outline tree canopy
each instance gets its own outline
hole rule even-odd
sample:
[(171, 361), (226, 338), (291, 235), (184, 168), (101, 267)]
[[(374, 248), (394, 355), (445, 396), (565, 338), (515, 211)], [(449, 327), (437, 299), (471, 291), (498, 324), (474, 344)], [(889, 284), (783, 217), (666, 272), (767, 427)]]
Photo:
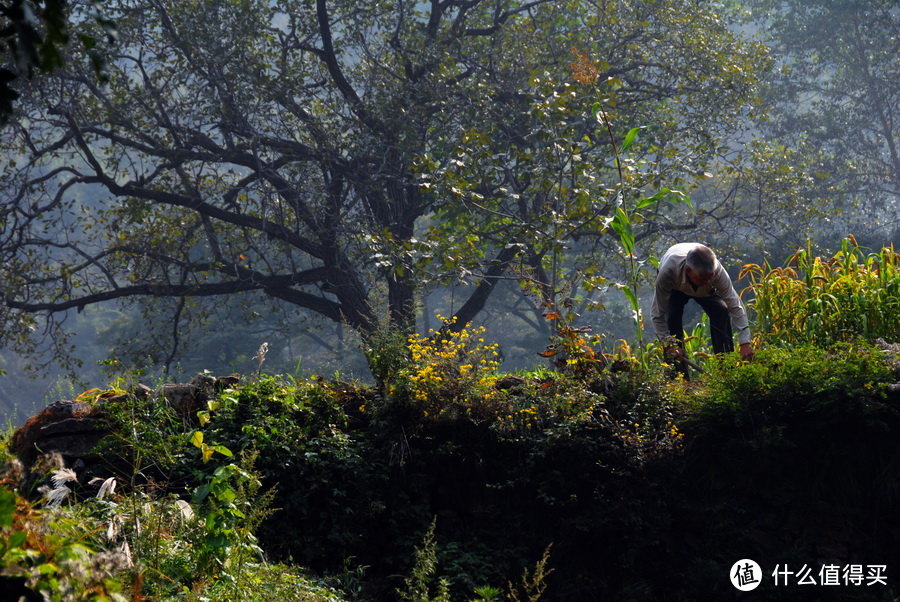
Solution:
[(178, 318), (185, 300), (252, 292), (350, 326), (367, 338), (385, 321), (408, 330), (414, 325), (417, 299), (432, 286), (461, 276), (473, 284), (457, 313), (460, 327), (476, 316), (513, 262), (554, 297), (553, 279), (563, 263), (574, 273), (618, 250), (609, 226), (619, 207), (632, 213), (638, 238), (697, 226), (697, 220), (663, 203), (641, 203), (665, 186), (689, 187), (727, 146), (725, 135), (753, 99), (758, 73), (768, 65), (764, 50), (733, 33), (711, 5), (675, 0), (656, 2), (564, 2), (495, 0), (410, 2), (298, 0), (119, 0), (104, 3), (105, 14), (118, 25), (120, 41), (103, 84), (78, 60), (32, 86), (21, 119), (3, 132), (5, 148), (18, 150), (5, 162), (0, 277), (4, 294), (4, 333), (19, 339), (38, 314), (47, 317), (52, 333), (68, 310), (117, 299), (175, 299)]

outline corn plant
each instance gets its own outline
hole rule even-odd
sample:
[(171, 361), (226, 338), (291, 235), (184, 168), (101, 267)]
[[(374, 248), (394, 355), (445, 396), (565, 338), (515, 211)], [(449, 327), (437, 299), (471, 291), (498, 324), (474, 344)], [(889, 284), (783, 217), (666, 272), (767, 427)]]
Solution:
[(752, 304), (756, 315), (757, 329), (761, 336), (771, 342), (792, 345), (806, 343), (822, 346), (858, 338), (873, 341), (879, 337), (893, 342), (900, 338), (900, 256), (892, 245), (886, 246), (877, 252), (866, 253), (851, 235), (842, 240), (841, 249), (828, 259), (813, 255), (810, 243), (791, 256), (784, 267), (752, 264), (745, 265), (740, 276), (750, 278), (749, 290), (756, 296)]
[(664, 188), (652, 195), (640, 198), (630, 211), (624, 200), (629, 196), (629, 185), (623, 174), (620, 161), (621, 154), (627, 151), (636, 141), (638, 133), (643, 127), (632, 128), (624, 138), (620, 149), (616, 143), (608, 119), (598, 103), (594, 105), (597, 120), (605, 123), (610, 134), (617, 167), (619, 171), (619, 193), (616, 199), (616, 209), (614, 215), (605, 219), (604, 228), (609, 227), (614, 233), (624, 253), (626, 261), (627, 282), (613, 285), (621, 290), (630, 303), (639, 359), (642, 364), (648, 363), (643, 354), (644, 317), (640, 306), (639, 295), (640, 284), (643, 278), (649, 275), (648, 264), (657, 269), (659, 265), (658, 259), (653, 256), (639, 261), (636, 246), (636, 238), (632, 225), (645, 219), (641, 212), (649, 208), (657, 207), (664, 201), (674, 205), (683, 203), (693, 208), (690, 197), (682, 191)]

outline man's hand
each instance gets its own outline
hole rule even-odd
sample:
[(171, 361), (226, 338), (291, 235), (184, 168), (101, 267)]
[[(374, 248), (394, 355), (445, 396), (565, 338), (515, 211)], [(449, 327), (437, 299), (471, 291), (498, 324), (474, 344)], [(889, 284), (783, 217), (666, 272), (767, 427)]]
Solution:
[(751, 361), (754, 356), (754, 352), (751, 343), (744, 343), (740, 345), (739, 352), (742, 359), (746, 361)]
[(680, 346), (676, 345), (667, 345), (664, 349), (665, 357), (673, 361), (678, 361), (682, 360), (685, 356), (685, 352)]

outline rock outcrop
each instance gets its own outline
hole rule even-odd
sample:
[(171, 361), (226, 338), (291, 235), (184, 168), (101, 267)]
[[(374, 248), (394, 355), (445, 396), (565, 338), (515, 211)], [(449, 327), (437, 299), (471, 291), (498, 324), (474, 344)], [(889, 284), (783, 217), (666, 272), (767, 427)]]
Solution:
[(195, 420), (197, 411), (205, 408), (205, 403), (223, 389), (237, 384), (240, 378), (236, 375), (215, 377), (202, 373), (186, 384), (168, 384), (155, 391), (144, 385), (138, 384), (125, 393), (101, 393), (89, 403), (81, 400), (63, 400), (52, 403), (28, 420), (12, 435), (10, 448), (26, 466), (30, 466), (40, 454), (59, 453), (69, 466), (80, 460), (85, 464), (95, 459), (95, 447), (107, 433), (105, 422), (105, 407), (112, 402), (121, 401), (123, 397), (130, 396), (138, 400), (155, 400), (159, 403), (166, 403), (180, 416), (187, 420)]

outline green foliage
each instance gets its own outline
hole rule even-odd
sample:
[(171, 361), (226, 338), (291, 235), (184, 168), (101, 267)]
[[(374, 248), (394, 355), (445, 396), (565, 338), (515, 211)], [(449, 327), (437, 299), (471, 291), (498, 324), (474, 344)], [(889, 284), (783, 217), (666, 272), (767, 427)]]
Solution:
[[(205, 439), (232, 450), (237, 455), (250, 451), (256, 456), (255, 467), (264, 489), (277, 489), (272, 498), (273, 506), (279, 508), (280, 519), (263, 522), (258, 533), (263, 546), (276, 557), (290, 555), (302, 562), (326, 558), (333, 568), (354, 553), (347, 547), (378, 506), (366, 507), (372, 495), (367, 489), (380, 486), (382, 461), (371, 463), (361, 456), (366, 447), (351, 436), (349, 411), (359, 418), (369, 398), (351, 398), (354, 388), (348, 385), (329, 384), (319, 379), (296, 381), (280, 377), (262, 376), (235, 389), (224, 391), (214, 403), (203, 431)], [(195, 455), (182, 463), (179, 474), (187, 481), (198, 483), (198, 475), (209, 474), (202, 458)], [(278, 520), (289, 520), (293, 527), (290, 532), (282, 528)], [(316, 538), (325, 538), (330, 544), (316, 547)], [(347, 397), (347, 411), (342, 404), (341, 390)], [(227, 480), (231, 475), (220, 475)]]
[(524, 572), (519, 584), (514, 585), (510, 582), (508, 597), (512, 602), (537, 602), (547, 590), (546, 578), (554, 571), (549, 566), (551, 545), (548, 545), (541, 558), (536, 564), (533, 571), (529, 574), (527, 570)]
[[(110, 401), (104, 402), (102, 416), (110, 434), (98, 444), (98, 449), (110, 463), (134, 480), (135, 486), (139, 481), (157, 477), (169, 478), (185, 446), (184, 422), (165, 401), (154, 396), (143, 399), (130, 395), (116, 395)], [(103, 391), (96, 389), (97, 396), (104, 395)], [(113, 391), (123, 391), (121, 387), (113, 387)]]
[(262, 557), (263, 552), (258, 546), (254, 532), (267, 513), (271, 495), (259, 495), (260, 481), (256, 475), (240, 465), (232, 463), (216, 467), (209, 476), (209, 480), (194, 491), (192, 501), (203, 518), (204, 533), (198, 547), (198, 568), (202, 571), (221, 572), (234, 578), (238, 576), (248, 558), (254, 556)]
[(380, 393), (385, 399), (392, 393), (397, 396), (398, 391), (390, 388), (399, 386), (401, 372), (409, 366), (410, 358), (407, 339), (409, 335), (400, 328), (382, 325), (368, 337), (365, 346), (365, 353), (370, 369)]
[(759, 357), (748, 363), (731, 356), (717, 357), (703, 383), (703, 388), (693, 392), (694, 402), (708, 412), (733, 411), (738, 422), (749, 424), (757, 420), (778, 421), (790, 416), (798, 417), (807, 411), (821, 410), (833, 413), (836, 420), (843, 413), (855, 413), (886, 404), (887, 385), (897, 377), (896, 370), (889, 365), (882, 350), (864, 345), (843, 343), (829, 349), (805, 345), (790, 349), (774, 347), (758, 350)]
[(835, 211), (853, 212), (846, 218), (860, 224), (853, 229), (874, 228), (881, 224), (890, 229), (900, 185), (900, 164), (895, 160), (900, 124), (883, 116), (896, 115), (900, 106), (898, 95), (886, 90), (895, 90), (900, 71), (896, 58), (897, 13), (894, 0), (807, 2), (803, 0), (752, 0), (746, 3), (764, 41), (782, 59), (781, 68), (772, 72), (765, 90), (759, 127), (772, 148), (763, 158), (761, 187), (769, 199), (790, 200), (793, 207), (826, 209), (818, 231), (834, 229)]
[[(20, 97), (13, 84), (18, 78), (31, 77), (35, 69), (48, 72), (63, 66), (65, 50), (69, 42), (69, 32), (68, 21), (71, 17), (69, 6), (65, 0), (7, 0), (0, 5), (3, 28), (0, 37), (3, 47), (3, 67), (0, 71), (0, 125), (5, 125), (13, 112), (13, 103)], [(106, 63), (105, 56), (98, 44), (96, 34), (83, 33), (78, 38), (97, 74), (102, 76)], [(90, 14), (105, 35), (108, 42), (114, 41), (117, 35), (115, 24), (103, 16), (98, 9), (103, 0), (92, 0)]]
[[(449, 602), (450, 598), (448, 586), (446, 579), (437, 579), (437, 547), (435, 536), (436, 520), (433, 520), (423, 538), (421, 545), (415, 548), (415, 560), (410, 573), (404, 580), (404, 589), (396, 591), (400, 599), (412, 602)], [(432, 584), (436, 580), (436, 585)]]
[(761, 349), (750, 364), (733, 357), (718, 357), (700, 384), (686, 391), (696, 413), (683, 425), (697, 459), (702, 458), (706, 470), (717, 471), (718, 463), (704, 456), (714, 452), (737, 463), (753, 461), (759, 470), (772, 470), (772, 475), (791, 475), (777, 492), (780, 497), (793, 495), (811, 502), (818, 495), (827, 495), (832, 503), (858, 508), (868, 507), (867, 513), (874, 516), (897, 502), (900, 482), (890, 467), (900, 462), (896, 446), (891, 441), (893, 431), (900, 426), (900, 409), (888, 393), (889, 385), (900, 378), (900, 372), (881, 349), (859, 344), (840, 344), (828, 349), (806, 346)]
[[(268, 564), (255, 534), (258, 527), (270, 514), (274, 490), (261, 491), (261, 481), (254, 469), (255, 453), (247, 450), (233, 463), (230, 450), (221, 444), (205, 444), (215, 436), (177, 419), (160, 399), (141, 400), (125, 393), (102, 405), (112, 434), (107, 445), (98, 452), (112, 461), (106, 466), (119, 474), (104, 480), (96, 496), (84, 497), (85, 487), (78, 488), (79, 500), (72, 500), (73, 493), (59, 482), (53, 490), (69, 494), (67, 505), (38, 510), (11, 489), (0, 488), (0, 533), (6, 542), (3, 558), (6, 574), (22, 576), (29, 589), (47, 594), (51, 600), (124, 600), (136, 597), (235, 600), (292, 599), (318, 601), (343, 599), (337, 592), (306, 577), (297, 567)], [(187, 484), (194, 491), (190, 502), (167, 490), (182, 491)], [(84, 397), (101, 398), (112, 390), (88, 390)], [(22, 478), (9, 470), (4, 481), (16, 485)], [(57, 471), (63, 479), (75, 479), (74, 471)], [(51, 506), (58, 504), (56, 495), (47, 495)], [(214, 415), (218, 405), (213, 401), (208, 412)]]
[[(704, 378), (683, 391), (696, 409), (682, 425), (686, 435), (685, 469), (680, 477), (697, 488), (689, 499), (704, 505), (704, 525), (718, 534), (712, 543), (726, 556), (748, 550), (757, 555), (774, 555), (793, 563), (835, 544), (837, 538), (825, 526), (851, 526), (852, 555), (882, 557), (895, 562), (897, 547), (879, 534), (881, 521), (896, 525), (896, 508), (900, 500), (900, 452), (895, 442), (900, 423), (900, 409), (896, 396), (889, 393), (889, 384), (900, 378), (900, 373), (881, 349), (861, 345), (841, 344), (828, 349), (805, 346), (761, 349), (750, 364), (731, 357), (717, 358)], [(777, 538), (771, 541), (754, 541), (752, 536), (773, 529), (806, 534), (800, 538)], [(860, 599), (891, 599), (891, 592), (869, 592)], [(765, 504), (745, 503), (756, 496), (765, 496)]]
[[(252, 449), (259, 451), (261, 461), (268, 462), (268, 457), (296, 450), (297, 444), (321, 445), (324, 449), (333, 445), (340, 446), (343, 439), (339, 429), (346, 427), (348, 418), (334, 393), (321, 382), (314, 380), (293, 381), (271, 376), (263, 376), (235, 390), (226, 390), (211, 405), (206, 432), (211, 440), (236, 452)], [(331, 445), (325, 442), (333, 437)]]
[(752, 306), (756, 313), (757, 329), (764, 341), (780, 344), (811, 344), (823, 346), (859, 338), (872, 342), (879, 338), (895, 342), (900, 336), (900, 259), (892, 245), (867, 255), (852, 236), (842, 239), (842, 248), (827, 260), (812, 254), (811, 245), (799, 250), (790, 258), (784, 268), (754, 265), (745, 265), (743, 273), (750, 277), (750, 288), (755, 295)]
[(473, 600), (473, 602), (494, 602), (500, 599), (502, 594), (501, 590), (492, 586), (482, 586), (474, 589), (473, 593), (478, 597)]
[(246, 568), (237, 587), (223, 580), (211, 583), (198, 592), (182, 593), (188, 600), (214, 600), (218, 602), (269, 602), (275, 600), (306, 602), (352, 602), (357, 599), (345, 595), (342, 591), (329, 587), (293, 564), (271, 563), (258, 563)]
[[(730, 595), (728, 580), (717, 579), (739, 553), (794, 562), (832, 543), (828, 520), (847, 526), (857, 553), (894, 563), (892, 532), (900, 490), (897, 474), (900, 414), (891, 385), (900, 378), (896, 356), (866, 345), (764, 347), (750, 363), (732, 354), (708, 358), (705, 373), (690, 382), (669, 378), (661, 365), (647, 370), (623, 341), (617, 355), (599, 353), (599, 342), (573, 329), (559, 345), (567, 360), (559, 369), (501, 375), (485, 363), (490, 388), (459, 368), (474, 360), (491, 362), (490, 346), (464, 330), (443, 345), (417, 338), (407, 342), (410, 363), (398, 365), (395, 378), (408, 384), (383, 391), (400, 399), (382, 399), (377, 388), (348, 383), (261, 376), (217, 393), (195, 417), (176, 418), (126, 394), (104, 400), (105, 389), (84, 394), (108, 410), (123, 461), (113, 462), (122, 476), (105, 480), (95, 496), (77, 488), (64, 506), (37, 510), (12, 491), (0, 493), (0, 542), (6, 542), (6, 570), (39, 586), (43, 571), (61, 587), (86, 587), (103, 595), (196, 600), (429, 600), (722, 599)], [(464, 406), (472, 411), (402, 412), (418, 402), (418, 390), (434, 408)], [(426, 386), (412, 378), (430, 365), (441, 378)], [(321, 583), (308, 579), (298, 563), (326, 576)], [(643, 356), (662, 358), (652, 345)]]

